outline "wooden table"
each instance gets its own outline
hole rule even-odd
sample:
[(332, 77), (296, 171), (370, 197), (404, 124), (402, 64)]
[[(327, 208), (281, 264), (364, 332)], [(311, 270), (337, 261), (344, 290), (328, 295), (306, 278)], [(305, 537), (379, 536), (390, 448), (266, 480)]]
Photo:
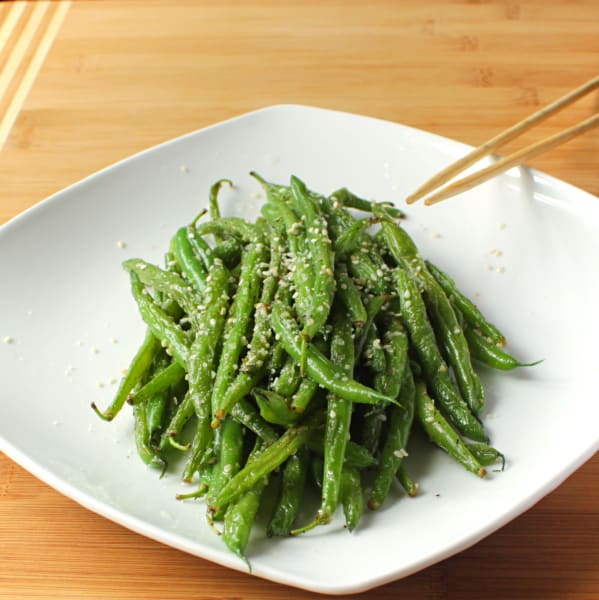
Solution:
[[(258, 107), (280, 103), (303, 103), (378, 116), (476, 144), (595, 75), (599, 64), (599, 5), (596, 0), (561, 1), (471, 0), (366, 0), (156, 1), (121, 2), (2, 2), (0, 8), (0, 149), (0, 223), (7, 220), (39, 200), (98, 169), (158, 142)], [(0, 456), (0, 598), (309, 598), (315, 596), (220, 567), (153, 542), (90, 513), (38, 481), (4, 456)], [(467, 551), (408, 578), (363, 594), (363, 598), (486, 598), (599, 599), (599, 457), (595, 456), (565, 483), (526, 514)], [(599, 196), (599, 136), (596, 131), (533, 161), (535, 166)], [(597, 96), (588, 98), (540, 128), (536, 135), (550, 134), (589, 115), (599, 104)]]

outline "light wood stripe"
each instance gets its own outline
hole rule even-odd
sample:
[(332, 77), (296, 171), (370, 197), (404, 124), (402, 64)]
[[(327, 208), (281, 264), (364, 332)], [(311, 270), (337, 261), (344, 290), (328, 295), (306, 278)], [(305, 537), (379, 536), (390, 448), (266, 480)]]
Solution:
[(25, 10), (26, 6), (26, 2), (16, 2), (12, 4), (4, 21), (0, 27), (0, 56), (1, 56), (11, 37), (16, 26)]
[[(0, 102), (4, 102), (6, 109), (0, 116), (0, 151), (4, 145), (32, 86), (50, 49), (71, 4), (71, 0), (62, 0), (55, 2), (45, 0), (32, 3), (33, 7), (28, 16), (28, 20), (12, 50), (0, 75)], [(9, 13), (2, 29), (7, 41), (10, 36), (9, 26), (15, 28), (28, 2), (20, 2), (14, 5), (20, 8)], [(7, 99), (6, 95), (10, 88), (13, 96)], [(50, 18), (44, 18), (50, 8)], [(27, 61), (33, 50), (31, 60)]]

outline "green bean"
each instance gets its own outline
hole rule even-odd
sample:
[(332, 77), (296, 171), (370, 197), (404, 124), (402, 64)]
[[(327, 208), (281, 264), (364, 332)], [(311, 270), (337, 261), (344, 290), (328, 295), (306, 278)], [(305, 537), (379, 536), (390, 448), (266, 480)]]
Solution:
[(447, 366), (438, 349), (435, 336), (426, 314), (426, 310), (415, 281), (407, 272), (400, 268), (394, 271), (394, 279), (396, 283), (400, 299), (400, 305), (402, 317), (408, 331), (411, 343), (418, 357), (418, 361), (424, 372), (427, 382), (430, 386), (437, 400), (452, 422), (460, 432), (477, 441), (488, 441), (481, 425), (472, 414), (464, 401), (455, 388), (449, 374)]
[(284, 224), (287, 234), (287, 243), (290, 256), (289, 261), (291, 265), (291, 275), (296, 289), (295, 302), (298, 314), (302, 320), (308, 319), (313, 305), (311, 292), (315, 284), (315, 276), (309, 254), (309, 250), (304, 243), (304, 225), (290, 207), (282, 202), (263, 205), (262, 213), (276, 231), (280, 226), (280, 221)]
[(261, 389), (254, 389), (253, 394), (260, 411), (261, 415), (267, 422), (283, 426), (290, 426), (297, 422), (300, 415), (300, 413), (293, 411), (287, 399), (283, 396), (271, 390)]
[(297, 389), (290, 399), (290, 403), (291, 409), (300, 414), (304, 413), (308, 407), (318, 388), (318, 383), (311, 379), (306, 377), (300, 383)]
[(133, 392), (128, 396), (127, 401), (133, 405), (146, 402), (155, 395), (160, 394), (167, 390), (170, 386), (175, 385), (180, 381), (184, 379), (186, 372), (184, 368), (176, 362), (171, 362), (168, 366), (155, 375), (144, 385), (138, 390)]
[(131, 288), (133, 297), (137, 303), (140, 314), (153, 334), (180, 365), (185, 367), (188, 359), (189, 347), (189, 339), (186, 333), (178, 326), (173, 321), (166, 312), (155, 303), (137, 276), (134, 272), (130, 272)]
[(295, 360), (291, 356), (287, 356), (287, 358), (277, 377), (271, 383), (271, 389), (280, 395), (289, 396), (293, 395), (296, 391), (302, 380), (302, 377), (299, 366)]
[(523, 367), (534, 366), (543, 361), (541, 360), (530, 363), (524, 363), (519, 361), (488, 339), (480, 332), (467, 326), (465, 326), (464, 333), (471, 353), (474, 359), (492, 368), (506, 371), (519, 367)]
[(364, 496), (361, 484), (360, 474), (358, 470), (350, 467), (344, 466), (341, 476), (341, 483), (340, 496), (346, 521), (347, 528), (351, 533), (356, 528), (364, 512)]
[(373, 323), (366, 336), (365, 345), (362, 355), (364, 359), (364, 363), (374, 374), (380, 374), (384, 372), (386, 368), (386, 356), (379, 336), (377, 330), (377, 326)]
[(224, 333), (223, 347), (214, 382), (211, 400), (213, 420), (213, 428), (224, 418), (223, 399), (227, 389), (232, 382), (239, 365), (239, 358), (243, 349), (247, 343), (246, 334), (248, 330), (254, 307), (258, 299), (261, 275), (258, 266), (265, 258), (266, 249), (262, 241), (250, 243), (248, 250), (243, 254), (241, 272), (236, 294), (230, 307), (229, 316)]
[(280, 275), (282, 256), (284, 249), (284, 245), (281, 238), (281, 233), (271, 228), (270, 261), (262, 285), (259, 303), (255, 306), (254, 326), (250, 343), (247, 354), (242, 363), (241, 370), (245, 372), (251, 372), (263, 366), (267, 360), (270, 348), (271, 331), (270, 320), (270, 308), (274, 299)]
[(155, 290), (176, 301), (188, 315), (196, 315), (198, 300), (191, 288), (180, 276), (173, 272), (165, 271), (156, 266), (139, 259), (129, 259), (123, 263), (123, 268), (129, 272), (134, 272), (142, 283), (155, 289)]
[(220, 258), (228, 269), (232, 269), (240, 262), (242, 251), (242, 249), (239, 241), (234, 238), (229, 238), (217, 244), (211, 249), (213, 257)]
[(357, 220), (339, 234), (339, 236), (333, 241), (333, 248), (337, 259), (338, 258), (344, 258), (348, 256), (359, 249), (361, 241), (363, 240), (362, 235), (372, 223), (372, 219), (360, 219), (362, 220)]
[(416, 496), (418, 492), (418, 484), (414, 482), (407, 471), (404, 460), (400, 464), (396, 474), (397, 479), (402, 487), (410, 497)]
[[(209, 212), (210, 218), (214, 220), (221, 218), (221, 214), (218, 202), (218, 194), (223, 184), (227, 184), (231, 187), (234, 187), (232, 181), (227, 179), (221, 179), (211, 186), (209, 197)], [(221, 239), (217, 238), (217, 241), (222, 241)]]
[(187, 238), (195, 256), (201, 263), (206, 271), (209, 270), (214, 260), (215, 255), (212, 249), (200, 234), (195, 227), (189, 226), (186, 228)]
[(202, 293), (206, 287), (207, 270), (203, 266), (196, 257), (188, 236), (188, 227), (182, 227), (175, 233), (173, 249), (177, 261), (181, 268), (183, 276), (187, 279), (197, 292)]
[(484, 466), (489, 466), (501, 459), (502, 465), (501, 470), (503, 471), (505, 467), (505, 456), (500, 452), (487, 444), (478, 442), (469, 442), (465, 444), (471, 453), (478, 461), (478, 462)]
[(164, 469), (166, 467), (166, 463), (157, 450), (150, 445), (150, 435), (147, 418), (146, 409), (144, 405), (139, 404), (134, 407), (134, 431), (137, 450), (139, 455), (148, 466)]
[[(335, 291), (334, 262), (334, 255), (327, 229), (326, 221), (320, 213), (316, 204), (312, 199), (304, 183), (296, 177), (292, 175), (290, 188), (292, 197), (297, 210), (304, 220), (306, 231), (306, 244), (309, 249), (309, 256), (314, 276), (314, 283), (310, 292), (311, 300), (309, 312), (304, 316), (302, 335), (306, 340), (311, 340), (322, 328), (327, 321), (332, 304)], [(304, 344), (300, 364), (302, 372), (305, 373), (306, 351), (306, 345)]]
[(505, 343), (505, 337), (498, 328), (488, 321), (472, 301), (460, 292), (455, 283), (447, 274), (430, 262), (426, 260), (426, 265), (428, 270), (443, 289), (447, 295), (464, 316), (470, 325), (479, 330), (496, 345), (503, 346)]
[(184, 473), (185, 479), (192, 477), (194, 472), (206, 458), (206, 452), (212, 440), (211, 423), (212, 406), (211, 401), (213, 386), (212, 373), (215, 361), (216, 347), (223, 331), (225, 319), (229, 302), (228, 290), (229, 273), (220, 260), (216, 258), (210, 270), (204, 297), (204, 308), (196, 335), (189, 352), (188, 369), (188, 376), (189, 388), (187, 395), (191, 398), (197, 419), (197, 428), (192, 449), (192, 455)]
[(366, 212), (375, 213), (381, 211), (388, 216), (394, 218), (401, 218), (405, 217), (405, 213), (399, 209), (395, 207), (390, 203), (379, 203), (363, 199), (354, 194), (346, 188), (341, 188), (330, 195), (331, 199), (338, 201), (345, 206)]
[[(350, 439), (347, 443), (345, 451), (345, 465), (351, 467), (359, 469), (368, 468), (376, 464), (376, 460), (372, 454), (363, 446), (356, 443)], [(306, 442), (308, 448), (315, 454), (319, 456), (324, 456), (324, 437), (323, 432), (318, 431), (311, 435)]]
[(385, 218), (381, 224), (387, 245), (394, 258), (401, 267), (408, 268), (423, 287), (423, 297), (434, 328), (442, 343), (447, 355), (448, 361), (454, 372), (455, 378), (462, 396), (474, 414), (478, 414), (484, 406), (484, 394), (482, 385), (472, 366), (468, 345), (451, 303), (442, 288), (428, 271), (424, 260), (418, 252), (415, 244), (408, 234), (395, 223)]
[(366, 304), (367, 317), (364, 325), (356, 339), (355, 344), (355, 355), (361, 357), (369, 334), (372, 327), (377, 316), (383, 307), (388, 298), (386, 295), (371, 296)]
[(231, 235), (245, 242), (250, 242), (257, 241), (257, 233), (255, 225), (251, 224), (244, 220), (238, 217), (226, 217), (196, 225), (196, 229), (200, 235), (212, 234), (213, 235)]
[(416, 382), (416, 413), (421, 424), (431, 440), (467, 469), (481, 478), (486, 475), (486, 469), (482, 466), (459, 436), (436, 408), (434, 402), (428, 394), (425, 385), (421, 382)]
[(306, 441), (312, 431), (322, 426), (316, 417), (307, 422), (291, 427), (284, 432), (279, 439), (266, 448), (253, 460), (249, 460), (245, 467), (234, 476), (220, 492), (210, 509), (215, 512), (229, 504), (251, 488), (261, 479), (269, 474), (291, 456), (297, 452)]
[(267, 422), (263, 420), (254, 406), (243, 397), (231, 408), (231, 417), (240, 423), (269, 445), (275, 442), (280, 437), (277, 433)]
[(345, 262), (338, 262), (335, 268), (335, 275), (337, 282), (337, 291), (340, 300), (343, 304), (356, 328), (361, 330), (368, 318), (368, 314), (361, 297), (353, 280), (349, 275)]
[(375, 478), (368, 502), (370, 510), (377, 510), (384, 502), (389, 492), (392, 481), (396, 474), (397, 470), (403, 459), (407, 454), (406, 448), (412, 427), (415, 407), (415, 387), (412, 374), (408, 366), (405, 371), (400, 391), (400, 399), (403, 409), (392, 407), (390, 411), (389, 423)]
[(111, 421), (119, 412), (132, 391), (143, 379), (151, 367), (155, 356), (160, 348), (160, 343), (156, 338), (151, 331), (147, 331), (144, 340), (137, 352), (130, 365), (124, 378), (122, 379), (116, 394), (112, 402), (105, 411), (101, 411), (93, 401), (91, 406), (98, 416), (107, 421)]
[[(212, 478), (207, 501), (210, 505), (221, 490), (233, 477), (239, 470), (241, 466), (243, 447), (242, 425), (231, 418), (226, 418), (222, 424), (221, 440), (219, 446), (219, 455), (218, 460), (212, 468)], [(223, 510), (214, 513), (210, 513), (210, 518), (215, 521), (223, 520), (224, 514)]]
[[(309, 377), (333, 393), (352, 402), (372, 404), (379, 402), (388, 402), (395, 403), (396, 401), (350, 378), (334, 365), (319, 352), (313, 344), (309, 344), (307, 351), (307, 363), (306, 367)], [(276, 302), (273, 308), (272, 317), (272, 325), (286, 351), (299, 363), (301, 357), (301, 349), (298, 340), (300, 336), (299, 329), (292, 316), (282, 302)]]
[(283, 470), (281, 487), (276, 505), (267, 527), (267, 533), (268, 537), (289, 535), (298, 514), (301, 501), (303, 497), (308, 468), (310, 461), (310, 453), (306, 448), (302, 448), (295, 454), (286, 460)]
[[(237, 497), (234, 503), (229, 503), (225, 514), (223, 534), (223, 540), (229, 549), (246, 563), (251, 572), (251, 567), (245, 555), (245, 551), (259, 506), (261, 497), (268, 481), (267, 476), (262, 476), (250, 487)], [(264, 444), (259, 440), (256, 444), (248, 462), (255, 457), (257, 461)]]
[[(352, 412), (352, 402), (331, 394), (328, 398), (327, 416), (325, 429), (324, 460), (324, 475), (321, 506), (316, 520), (321, 524), (329, 523), (336, 509), (340, 494), (341, 478), (347, 443), (350, 433), (350, 427)], [(352, 325), (342, 312), (338, 310), (333, 314), (333, 332), (331, 342), (331, 361), (343, 371), (347, 376), (352, 377), (355, 361)]]

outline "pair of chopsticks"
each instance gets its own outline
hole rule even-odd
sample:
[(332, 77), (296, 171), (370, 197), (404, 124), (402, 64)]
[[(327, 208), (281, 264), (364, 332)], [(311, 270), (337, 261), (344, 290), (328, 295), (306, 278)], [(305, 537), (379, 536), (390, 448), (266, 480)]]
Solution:
[(574, 126), (528, 146), (471, 175), (464, 177), (445, 187), (441, 187), (460, 173), (483, 157), (489, 155), (495, 150), (582, 97), (599, 87), (599, 75), (559, 99), (484, 143), (428, 180), (406, 199), (410, 205), (441, 186), (440, 190), (426, 197), (424, 205), (432, 205), (470, 189), (563, 143), (599, 125), (599, 112)]

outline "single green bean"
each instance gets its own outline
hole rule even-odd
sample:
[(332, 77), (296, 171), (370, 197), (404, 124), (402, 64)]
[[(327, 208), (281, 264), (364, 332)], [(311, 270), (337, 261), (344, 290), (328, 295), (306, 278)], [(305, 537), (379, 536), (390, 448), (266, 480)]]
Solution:
[(421, 424), (431, 440), (467, 469), (481, 478), (486, 475), (486, 470), (470, 451), (459, 435), (450, 425), (436, 408), (434, 402), (427, 393), (426, 386), (421, 382), (416, 382), (416, 413)]
[(310, 452), (305, 448), (301, 448), (296, 454), (287, 459), (283, 468), (281, 489), (276, 505), (267, 527), (267, 533), (268, 537), (289, 535), (298, 514), (303, 496), (310, 459)]
[(91, 406), (98, 416), (107, 421), (111, 421), (119, 412), (134, 388), (139, 385), (150, 369), (156, 354), (160, 348), (160, 343), (151, 331), (147, 331), (144, 340), (133, 359), (124, 378), (122, 379), (116, 394), (112, 402), (105, 411), (101, 411), (93, 401)]

